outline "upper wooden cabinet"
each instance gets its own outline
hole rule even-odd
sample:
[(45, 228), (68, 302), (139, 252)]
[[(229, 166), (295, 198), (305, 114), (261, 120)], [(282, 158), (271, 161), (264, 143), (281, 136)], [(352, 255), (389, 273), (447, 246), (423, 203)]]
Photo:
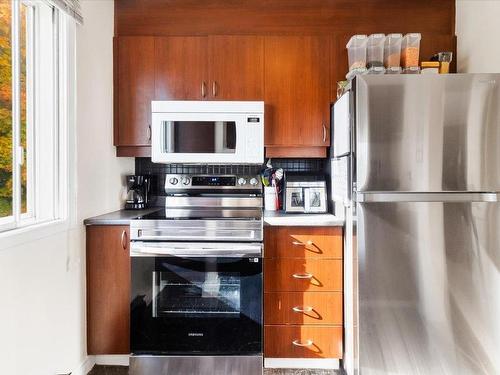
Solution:
[(329, 144), (330, 62), (330, 38), (314, 36), (272, 36), (217, 35), (211, 36), (121, 37), (115, 39), (115, 142), (118, 156), (149, 156), (151, 139), (151, 100), (264, 100), (266, 104), (265, 144), (267, 157), (324, 157)]
[(117, 147), (117, 156), (146, 156), (151, 142), (151, 101), (154, 97), (154, 39), (150, 37), (121, 37), (115, 39), (114, 47), (115, 59), (114, 94), (115, 106), (114, 143)]
[(263, 37), (255, 36), (209, 36), (209, 54), (210, 80), (209, 94), (210, 100), (263, 100), (264, 90), (264, 82), (263, 78), (264, 66), (264, 41)]
[(264, 38), (260, 36), (170, 36), (166, 37), (115, 37), (115, 141), (118, 156), (150, 156), (151, 130), (151, 100), (263, 100), (264, 90), (263, 76), (264, 72)]
[(265, 38), (265, 60), (264, 73), (265, 89), (264, 93), (266, 126), (265, 127), (266, 156), (326, 156), (326, 148), (329, 144), (330, 112), (330, 57), (329, 53), (330, 41), (328, 37), (316, 36), (273, 36)]
[(207, 37), (157, 37), (154, 42), (155, 44), (154, 73), (155, 91), (154, 100), (199, 100), (206, 99), (207, 95), (207, 78), (208, 74), (207, 47)]

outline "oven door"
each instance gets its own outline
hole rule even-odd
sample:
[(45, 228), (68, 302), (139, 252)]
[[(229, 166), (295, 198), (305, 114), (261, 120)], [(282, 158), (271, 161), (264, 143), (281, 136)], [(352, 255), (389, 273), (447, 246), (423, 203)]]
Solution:
[(162, 163), (263, 163), (263, 121), (262, 114), (230, 113), (198, 113), (152, 113), (153, 122), (152, 131), (152, 161)]
[[(243, 254), (246, 250), (236, 257), (230, 257), (212, 246), (205, 256), (196, 255), (197, 251), (192, 249), (190, 255), (185, 254), (185, 249), (177, 250), (162, 246), (156, 254), (152, 250), (131, 252), (132, 274), (131, 301), (131, 349), (133, 354), (191, 355), (196, 354), (217, 355), (226, 354), (258, 354), (262, 352), (262, 261), (259, 254), (253, 255)], [(202, 250), (202, 243), (193, 245)]]

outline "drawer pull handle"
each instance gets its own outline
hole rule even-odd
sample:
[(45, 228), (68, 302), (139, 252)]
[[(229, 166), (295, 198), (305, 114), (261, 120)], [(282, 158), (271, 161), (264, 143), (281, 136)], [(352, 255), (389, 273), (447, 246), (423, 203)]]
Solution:
[(309, 306), (299, 307), (300, 306), (296, 306), (292, 308), (293, 311), (299, 313), (311, 312), (313, 311), (313, 307)]
[(123, 249), (126, 250), (127, 248), (127, 232), (124, 230), (123, 229), (121, 236), (121, 244)]
[(313, 243), (313, 241), (309, 240), (305, 243), (298, 241), (293, 241), (292, 244), (294, 245), (301, 246), (312, 245)]
[(312, 279), (313, 275), (309, 273), (304, 273), (300, 274), (296, 273), (292, 275), (293, 278), (300, 279)]
[(301, 347), (307, 347), (313, 345), (313, 340), (307, 340), (304, 342), (299, 341), (301, 340), (295, 339), (297, 340), (293, 340), (292, 343), (293, 345)]

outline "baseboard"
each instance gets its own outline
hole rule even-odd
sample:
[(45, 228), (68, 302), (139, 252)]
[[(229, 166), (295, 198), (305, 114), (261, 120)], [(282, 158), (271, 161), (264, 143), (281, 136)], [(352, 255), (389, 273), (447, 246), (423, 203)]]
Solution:
[(95, 364), (94, 357), (92, 356), (87, 356), (87, 358), (81, 363), (79, 367), (71, 372), (72, 375), (86, 375), (91, 371)]
[(126, 366), (129, 366), (129, 355), (96, 355), (95, 358), (95, 364), (100, 365)]
[(264, 358), (264, 368), (286, 368), (297, 369), (301, 368), (308, 369), (339, 369), (339, 360), (332, 358), (318, 358), (320, 359), (312, 358)]

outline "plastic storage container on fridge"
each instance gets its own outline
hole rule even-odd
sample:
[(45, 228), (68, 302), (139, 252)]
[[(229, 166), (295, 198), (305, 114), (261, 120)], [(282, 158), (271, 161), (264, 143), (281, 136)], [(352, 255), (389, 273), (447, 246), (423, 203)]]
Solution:
[(420, 49), (421, 33), (411, 33), (405, 35), (402, 41), (401, 50), (401, 63), (403, 68), (418, 67), (419, 65), (419, 55)]
[(362, 73), (366, 71), (367, 45), (367, 35), (353, 35), (350, 39), (346, 46), (348, 51), (349, 73), (347, 74), (347, 78), (350, 78), (357, 74)]
[[(403, 37), (402, 34), (395, 33), (386, 35), (384, 47), (384, 64), (386, 68), (400, 68), (401, 50), (401, 45)], [(393, 69), (394, 71), (399, 69)]]
[(367, 44), (367, 69), (376, 68), (383, 68), (384, 66), (383, 59), (384, 55), (384, 51), (385, 35), (383, 34), (372, 34), (368, 37)]

